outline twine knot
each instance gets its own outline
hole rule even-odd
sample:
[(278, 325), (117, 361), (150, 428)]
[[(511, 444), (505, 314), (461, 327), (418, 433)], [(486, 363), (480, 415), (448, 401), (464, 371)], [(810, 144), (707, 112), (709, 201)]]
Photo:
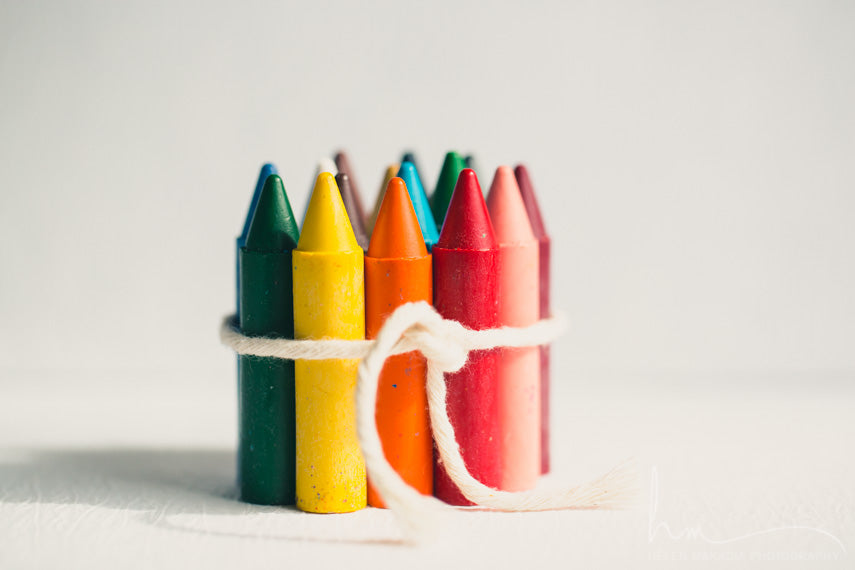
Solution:
[(467, 470), (446, 409), (446, 388), (443, 374), (457, 372), (465, 365), (470, 351), (509, 347), (535, 346), (551, 342), (564, 328), (563, 319), (555, 317), (521, 328), (508, 327), (485, 330), (471, 330), (454, 321), (443, 319), (428, 303), (418, 302), (401, 305), (389, 316), (374, 340), (298, 340), (249, 337), (242, 334), (231, 316), (225, 318), (220, 331), (221, 341), (239, 354), (282, 358), (292, 360), (361, 359), (355, 397), (358, 438), (372, 484), (387, 505), (398, 517), (411, 541), (424, 541), (442, 528), (441, 516), (453, 509), (433, 497), (422, 495), (408, 485), (386, 460), (375, 422), (376, 397), (380, 372), (386, 359), (391, 355), (419, 351), (427, 361), (426, 387), (432, 431), (438, 455), (451, 479), (469, 501), (481, 506), (504, 511), (535, 511), (576, 508), (585, 509), (623, 506), (635, 495), (635, 475), (632, 462), (625, 462), (593, 481), (558, 491), (540, 491), (510, 492), (493, 489), (476, 480)]

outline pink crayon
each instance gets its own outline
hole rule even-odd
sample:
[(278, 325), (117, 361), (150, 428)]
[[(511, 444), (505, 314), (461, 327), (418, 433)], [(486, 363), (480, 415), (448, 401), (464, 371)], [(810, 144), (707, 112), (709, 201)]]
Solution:
[[(512, 168), (502, 165), (497, 170), (487, 198), (487, 204), (499, 246), (499, 294), (498, 313), (500, 326), (524, 327), (536, 323), (540, 318), (539, 295), (539, 249)], [(540, 354), (538, 347), (501, 349), (498, 376), (498, 396), (503, 472), (501, 489), (511, 491), (533, 489), (541, 473), (541, 440)]]

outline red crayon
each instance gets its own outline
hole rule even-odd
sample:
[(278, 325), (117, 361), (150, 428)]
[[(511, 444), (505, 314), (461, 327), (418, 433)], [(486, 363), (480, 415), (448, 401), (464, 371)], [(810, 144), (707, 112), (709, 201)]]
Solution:
[[(466, 327), (475, 330), (492, 329), (498, 326), (498, 289), (499, 249), (479, 183), (474, 170), (464, 169), (459, 176), (437, 244), (433, 247), (434, 306), (442, 316), (459, 322)], [(447, 411), (458, 441), (463, 459), (470, 474), (484, 484), (498, 489), (502, 476), (500, 427), (498, 409), (498, 351), (470, 352), (467, 363), (460, 371), (445, 376), (447, 391)], [(454, 505), (471, 505), (448, 476), (438, 461), (434, 470), (434, 493), (439, 499)]]
[[(546, 232), (541, 213), (527, 169), (524, 165), (520, 164), (515, 167), (515, 175), (534, 235), (539, 243), (539, 268), (540, 278), (539, 285), (540, 291), (539, 295), (540, 319), (551, 317), (550, 304), (550, 238)], [(550, 469), (549, 420), (550, 355), (548, 345), (542, 345), (540, 352), (541, 419), (541, 473), (548, 473)]]

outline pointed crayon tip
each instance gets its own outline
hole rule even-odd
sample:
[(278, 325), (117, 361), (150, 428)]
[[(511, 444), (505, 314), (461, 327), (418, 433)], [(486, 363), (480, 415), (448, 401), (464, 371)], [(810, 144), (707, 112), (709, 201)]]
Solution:
[(276, 167), (271, 163), (266, 163), (261, 167), (257, 181), (245, 219), (243, 227), (239, 239), (239, 246), (243, 246), (245, 242), (249, 227), (256, 208), (265, 182), (268, 177), (273, 174), (278, 174)]
[(445, 249), (457, 249), (480, 250), (496, 249), (498, 246), (479, 182), (474, 171), (470, 169), (464, 169), (460, 174), (449, 204), (448, 211), (436, 246)]
[(371, 215), (366, 224), (369, 234), (373, 233), (373, 228), (376, 222), (377, 217), (389, 182), (392, 178), (396, 177), (400, 166), (399, 164), (392, 164), (387, 167), (377, 195)]
[(401, 163), (405, 162), (409, 162), (413, 164), (415, 168), (417, 173), (421, 172), (419, 165), (414, 152), (410, 151), (406, 151), (403, 155), (401, 159)]
[(364, 226), (365, 220), (365, 209), (362, 200), (361, 190), (358, 183), (351, 163), (348, 155), (344, 150), (340, 150), (335, 154), (334, 161), (339, 173), (345, 173), (349, 178), (352, 192), (354, 212), (356, 213)]
[(423, 187), (416, 168), (412, 162), (406, 161), (401, 164), (398, 176), (404, 183), (420, 226), (423, 239), (429, 250), (438, 241), (438, 230)]
[(466, 166), (464, 159), (459, 153), (451, 151), (446, 154), (435, 190), (431, 197), (431, 208), (433, 212), (436, 223), (441, 226), (445, 218), (447, 209), (458, 180), (459, 175)]
[(265, 252), (279, 252), (294, 249), (299, 241), (299, 230), (286, 194), (283, 182), (277, 174), (271, 174), (265, 181), (246, 237), (245, 248), (252, 251)]
[(536, 238), (541, 239), (547, 236), (545, 226), (537, 199), (536, 194), (527, 169), (524, 164), (518, 164), (515, 169), (515, 175), (528, 216), (532, 229)]
[(487, 204), (497, 241), (503, 245), (510, 245), (536, 241), (528, 217), (513, 171), (509, 166), (500, 166), (496, 171), (487, 199)]
[(373, 258), (408, 258), (423, 257), (427, 255), (427, 250), (423, 237), (421, 228), (406, 185), (402, 178), (395, 177), (388, 183), (372, 235), (367, 255)]
[(369, 240), (368, 235), (365, 229), (364, 222), (359, 213), (354, 191), (350, 178), (345, 172), (339, 172), (335, 177), (336, 182), (355, 237), (356, 241), (363, 249), (367, 249)]
[(352, 251), (360, 248), (356, 240), (335, 179), (329, 172), (323, 172), (318, 175), (307, 209), (297, 249), (301, 251), (326, 252), (341, 252)]

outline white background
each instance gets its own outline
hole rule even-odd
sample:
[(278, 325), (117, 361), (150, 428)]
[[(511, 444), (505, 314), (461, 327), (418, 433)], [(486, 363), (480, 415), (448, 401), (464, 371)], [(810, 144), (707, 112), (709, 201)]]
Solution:
[[(853, 531), (852, 465), (838, 451), (854, 436), (850, 410), (855, 373), (855, 3), (805, 2), (454, 3), (340, 2), (331, 3), (3, 2), (0, 12), (0, 431), (7, 465), (25, 466), (0, 476), (9, 509), (0, 521), (20, 534), (11, 560), (24, 567), (30, 552), (77, 553), (64, 562), (88, 565), (89, 548), (114, 524), (67, 513), (72, 531), (56, 524), (54, 536), (25, 506), (40, 496), (49, 503), (102, 504), (99, 483), (128, 463), (127, 448), (174, 446), (217, 450), (184, 466), (204, 480), (204, 492), (230, 484), (234, 424), (234, 357), (217, 342), (217, 326), (234, 304), (234, 245), (261, 162), (276, 162), (296, 211), (302, 211), (317, 159), (341, 147), (349, 150), (366, 203), (372, 204), (385, 167), (407, 149), (416, 150), (428, 191), (434, 185), (445, 150), (475, 151), (485, 188), (498, 164), (528, 163), (553, 241), (554, 307), (568, 315), (571, 330), (555, 345), (556, 431), (573, 441), (556, 451), (557, 462), (588, 476), (626, 455), (641, 455), (644, 472), (654, 463), (685, 485), (690, 497), (711, 496), (698, 480), (721, 485), (721, 514), (743, 500), (775, 478), (782, 498), (804, 485), (826, 509), (798, 498), (775, 524), (797, 524), (806, 517), (824, 528)], [(595, 541), (545, 559), (586, 558), (600, 544), (614, 555), (622, 521)], [(182, 541), (147, 532), (136, 562), (172, 552), (157, 540)], [(155, 454), (154, 464), (181, 480), (183, 464)], [(65, 449), (92, 449), (111, 445), (112, 451), (65, 460)], [(143, 478), (145, 489), (130, 487), (118, 502), (157, 486), (158, 477)], [(592, 529), (593, 514), (566, 522), (566, 528)], [(63, 485), (81, 464), (84, 488)], [(498, 551), (497, 563), (524, 559)], [(130, 466), (152, 458), (132, 454)]]

